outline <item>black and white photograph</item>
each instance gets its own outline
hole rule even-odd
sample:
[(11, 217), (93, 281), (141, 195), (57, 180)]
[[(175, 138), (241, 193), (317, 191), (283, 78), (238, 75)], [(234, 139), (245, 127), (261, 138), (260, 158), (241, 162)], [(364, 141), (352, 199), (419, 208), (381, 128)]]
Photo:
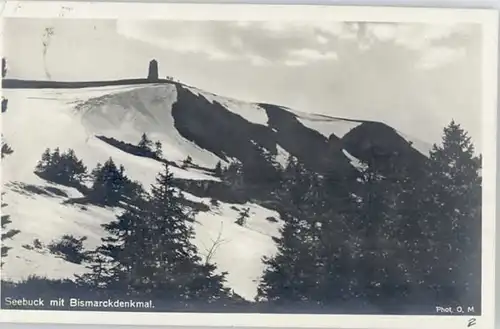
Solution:
[(260, 314), (461, 316), (464, 329), (488, 312), (484, 297), (485, 251), (494, 245), (484, 233), (494, 227), (490, 192), (494, 191), (496, 120), (494, 92), (496, 65), (485, 61), (496, 56), (496, 17), (489, 12), (470, 13), (471, 20), (449, 19), (426, 21), (404, 19), (370, 20), (369, 10), (358, 19), (345, 19), (330, 6), (331, 18), (277, 19), (250, 13), (229, 19), (183, 19), (43, 17), (8, 17), (3, 19), (1, 144), (1, 307), (3, 313), (27, 310), (52, 311), (54, 319), (67, 311), (120, 313), (117, 318), (132, 313), (194, 313)]

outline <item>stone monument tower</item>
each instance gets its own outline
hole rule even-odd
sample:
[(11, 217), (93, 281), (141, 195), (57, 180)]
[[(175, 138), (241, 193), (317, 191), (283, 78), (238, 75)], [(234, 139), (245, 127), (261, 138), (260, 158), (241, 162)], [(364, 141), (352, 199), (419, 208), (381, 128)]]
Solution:
[(154, 59), (149, 62), (148, 79), (149, 80), (154, 81), (158, 80), (158, 64), (156, 60)]

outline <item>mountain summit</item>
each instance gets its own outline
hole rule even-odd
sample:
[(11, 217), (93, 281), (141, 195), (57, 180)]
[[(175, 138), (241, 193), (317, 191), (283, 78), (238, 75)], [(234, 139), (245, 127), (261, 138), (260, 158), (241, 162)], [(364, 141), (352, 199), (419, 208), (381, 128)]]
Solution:
[[(414, 147), (420, 143), (410, 141), (396, 130), (383, 123), (349, 119), (296, 111), (279, 105), (244, 102), (214, 94), (176, 82), (154, 84), (75, 89), (19, 89), (5, 90), (4, 95), (9, 101), (9, 110), (4, 115), (4, 137), (15, 151), (3, 162), (3, 174), (6, 210), (12, 220), (12, 226), (20, 231), (9, 243), (11, 248), (1, 273), (5, 279), (20, 280), (32, 275), (45, 277), (70, 279), (87, 271), (83, 264), (72, 262), (43, 248), (62, 235), (85, 237), (81, 242), (83, 247), (89, 249), (96, 247), (104, 233), (101, 225), (108, 223), (123, 210), (118, 206), (110, 207), (92, 203), (79, 203), (91, 185), (70, 186), (49, 180), (35, 173), (35, 168), (46, 149), (72, 150), (88, 168), (97, 168), (111, 157), (117, 166), (123, 166), (128, 177), (148, 188), (164, 164), (169, 164), (176, 186), (183, 194), (194, 214), (195, 244), (204, 258), (215, 263), (219, 272), (228, 272), (226, 285), (247, 300), (253, 300), (257, 293), (257, 284), (263, 270), (262, 256), (271, 257), (276, 251), (275, 240), (280, 234), (285, 208), (276, 192), (280, 174), (291, 158), (302, 163), (307, 170), (352, 184), (352, 193), (356, 192), (357, 177), (363, 165), (376, 157), (383, 163), (399, 166), (415, 165), (426, 161), (427, 149)], [(157, 151), (146, 152), (137, 145), (142, 137), (156, 145)], [(246, 172), (243, 181), (223, 179), (221, 171), (229, 176), (239, 170)]]

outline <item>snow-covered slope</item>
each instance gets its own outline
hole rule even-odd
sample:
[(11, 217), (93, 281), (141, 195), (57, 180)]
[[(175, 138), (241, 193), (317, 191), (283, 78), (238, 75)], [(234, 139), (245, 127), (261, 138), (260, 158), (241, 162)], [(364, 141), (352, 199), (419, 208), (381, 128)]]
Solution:
[[(5, 194), (4, 201), (7, 205), (3, 211), (10, 216), (12, 223), (9, 227), (21, 232), (6, 243), (11, 249), (2, 269), (2, 277), (14, 280), (21, 280), (30, 275), (45, 276), (49, 278), (69, 278), (86, 272), (85, 267), (68, 262), (48, 252), (46, 248), (30, 250), (23, 247), (34, 243), (35, 238), (45, 245), (65, 234), (70, 234), (76, 237), (86, 236), (85, 247), (91, 249), (99, 245), (100, 239), (106, 234), (100, 225), (112, 221), (121, 210), (94, 206), (68, 205), (62, 204), (64, 198), (53, 195), (28, 194), (11, 183), (4, 187)], [(210, 258), (211, 262), (215, 263), (219, 272), (228, 272), (227, 285), (244, 298), (253, 300), (257, 292), (257, 282), (263, 271), (262, 256), (271, 256), (276, 250), (271, 237), (279, 234), (280, 223), (269, 222), (265, 219), (269, 217), (279, 218), (278, 214), (255, 204), (236, 205), (221, 203), (218, 207), (214, 207), (208, 212), (200, 212), (195, 218), (195, 244), (198, 248), (201, 256)], [(79, 196), (78, 192), (73, 189), (33, 179), (34, 185), (40, 188), (50, 186), (55, 187), (69, 195)], [(242, 227), (234, 223), (239, 211), (244, 208), (250, 208), (248, 226)], [(184, 193), (188, 199), (209, 205), (209, 199), (203, 199)]]
[(262, 125), (267, 126), (268, 120), (267, 114), (263, 108), (255, 104), (243, 102), (234, 99), (223, 97), (207, 92), (201, 90), (193, 87), (188, 87), (186, 88), (195, 94), (203, 97), (212, 103), (216, 102), (220, 104), (230, 111), (240, 116), (245, 119), (249, 122)]
[[(117, 149), (94, 137), (99, 132), (115, 138), (139, 138), (141, 133), (172, 122), (169, 116), (169, 107), (175, 99), (175, 90), (166, 85), (160, 86), (73, 90), (5, 90), (4, 95), (9, 101), (8, 111), (2, 115), (2, 133), (15, 152), (2, 160), (2, 176), (5, 207), (1, 211), (11, 216), (10, 229), (17, 229), (21, 232), (5, 243), (11, 248), (2, 269), (2, 277), (18, 280), (33, 274), (55, 278), (71, 277), (87, 270), (82, 266), (67, 262), (51, 254), (45, 250), (27, 249), (25, 245), (32, 245), (35, 238), (46, 244), (64, 235), (86, 236), (85, 247), (92, 248), (97, 245), (104, 233), (100, 225), (113, 220), (119, 209), (61, 204), (66, 199), (58, 194), (77, 197), (81, 194), (74, 189), (49, 183), (36, 176), (33, 171), (45, 148), (73, 149), (90, 169), (112, 156), (116, 163), (124, 165), (128, 176), (141, 182), (146, 187), (153, 183), (156, 175), (161, 169), (161, 163), (151, 159), (134, 156)], [(197, 214), (195, 227), (196, 237), (194, 242), (202, 255), (207, 256), (215, 241), (217, 245), (210, 259), (218, 265), (218, 271), (228, 271), (228, 286), (245, 298), (254, 299), (256, 292), (256, 281), (262, 272), (261, 258), (265, 255), (270, 255), (276, 250), (271, 236), (278, 234), (280, 222), (270, 222), (265, 219), (271, 217), (279, 218), (278, 214), (255, 204), (235, 205), (220, 203), (219, 207)], [(179, 161), (189, 155), (196, 161), (214, 162), (217, 157), (176, 135), (175, 129), (165, 130), (158, 129), (156, 137), (162, 141), (164, 150), (170, 156), (178, 155)], [(175, 177), (194, 180), (217, 180), (212, 176), (197, 171), (170, 167)], [(242, 227), (234, 223), (238, 211), (244, 207), (251, 209), (247, 227)], [(93, 97), (102, 97), (103, 103), (77, 111), (77, 105)], [(121, 93), (125, 90), (138, 97), (133, 99), (121, 99)], [(210, 205), (209, 199), (202, 199), (186, 194), (189, 199)], [(32, 193), (33, 189), (47, 191), (47, 187), (54, 188), (47, 193)], [(147, 103), (142, 112), (132, 111)]]
[[(268, 126), (270, 110), (255, 104), (250, 104), (214, 95), (194, 88), (165, 83), (136, 86), (75, 89), (37, 90), (7, 89), (2, 94), (8, 101), (8, 111), (1, 116), (3, 137), (15, 151), (2, 162), (2, 177), (5, 207), (1, 210), (12, 217), (8, 228), (21, 230), (7, 245), (12, 247), (2, 269), (2, 277), (18, 280), (33, 274), (53, 278), (70, 278), (87, 270), (82, 266), (67, 262), (45, 251), (27, 248), (36, 238), (45, 244), (64, 235), (86, 236), (85, 246), (90, 249), (98, 245), (104, 233), (101, 224), (111, 221), (122, 210), (100, 207), (62, 204), (67, 198), (82, 196), (77, 190), (49, 183), (36, 176), (33, 171), (45, 149), (58, 147), (63, 151), (71, 148), (90, 170), (111, 157), (116, 163), (124, 166), (128, 176), (149, 188), (162, 166), (161, 162), (125, 152), (95, 137), (101, 135), (135, 145), (145, 131), (152, 140), (161, 142), (165, 159), (179, 163), (189, 155), (195, 164), (210, 169), (225, 155), (228, 161), (242, 161), (237, 154), (254, 150), (248, 144), (259, 142), (267, 152), (274, 150), (277, 162), (284, 166), (290, 155), (321, 159), (330, 146), (318, 133), (328, 138), (333, 134), (340, 138), (361, 123), (355, 121), (299, 112), (284, 108), (291, 118), (289, 122), (278, 119), (283, 124), (275, 129)], [(202, 255), (216, 263), (219, 271), (228, 272), (227, 285), (244, 298), (253, 300), (256, 294), (257, 282), (263, 271), (262, 257), (271, 255), (277, 250), (272, 238), (279, 235), (279, 229), (282, 224), (277, 213), (258, 205), (255, 201), (242, 205), (221, 202), (215, 207), (209, 198), (200, 198), (183, 191), (188, 200), (206, 204), (211, 210), (197, 212), (195, 225), (196, 237), (194, 241)], [(170, 166), (175, 178), (199, 181), (218, 181), (219, 179), (199, 169)], [(348, 168), (359, 167), (358, 160), (345, 149), (336, 153), (332, 145), (330, 156), (345, 157)], [(240, 211), (248, 207), (250, 216), (243, 227), (234, 223)], [(179, 123), (174, 117), (173, 108), (180, 100), (185, 100), (177, 112), (191, 110)], [(183, 136), (175, 124), (186, 124)], [(200, 95), (211, 104), (201, 101), (202, 112), (198, 112)], [(193, 94), (179, 96), (184, 89)], [(205, 136), (212, 139), (202, 147)], [(219, 127), (228, 135), (219, 136)], [(238, 143), (230, 142), (238, 136)], [(225, 122), (217, 126), (218, 120)], [(191, 139), (184, 138), (191, 133)], [(212, 106), (216, 102), (222, 106)], [(212, 125), (204, 123), (211, 120)]]
[(148, 133), (151, 139), (160, 141), (164, 149), (168, 149), (168, 159), (174, 161), (183, 161), (189, 154), (199, 165), (213, 167), (220, 159), (213, 154), (202, 149), (195, 144), (182, 137), (174, 127), (174, 120), (171, 113), (173, 103), (177, 100), (176, 86), (172, 84), (160, 84), (139, 87), (89, 99), (80, 103), (77, 107), (82, 116), (82, 120), (86, 128), (93, 133), (111, 136), (129, 142), (136, 143), (144, 132)]

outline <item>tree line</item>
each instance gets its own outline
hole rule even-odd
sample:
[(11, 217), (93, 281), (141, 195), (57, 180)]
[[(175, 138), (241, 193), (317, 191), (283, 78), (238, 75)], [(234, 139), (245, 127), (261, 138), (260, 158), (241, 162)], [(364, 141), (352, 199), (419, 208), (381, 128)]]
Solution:
[(373, 155), (372, 159), (366, 161), (357, 178), (360, 186), (356, 189), (347, 187), (353, 181), (345, 182), (338, 178), (322, 177), (309, 171), (295, 159), (291, 158), (284, 172), (285, 177), (280, 195), (287, 208), (281, 214), (285, 224), (277, 241), (278, 251), (276, 257), (264, 258), (265, 270), (259, 285), (258, 300), (269, 302), (278, 307), (285, 307), (295, 303), (320, 307), (335, 307), (347, 301), (356, 301), (363, 305), (371, 305), (387, 311), (413, 306), (430, 309), (435, 305), (475, 305), (476, 311), (480, 308), (481, 282), (481, 157), (475, 155), (471, 139), (458, 123), (452, 122), (445, 128), (441, 145), (434, 145), (424, 166), (418, 175), (404, 167), (392, 168), (390, 176), (384, 168), (391, 165)]

